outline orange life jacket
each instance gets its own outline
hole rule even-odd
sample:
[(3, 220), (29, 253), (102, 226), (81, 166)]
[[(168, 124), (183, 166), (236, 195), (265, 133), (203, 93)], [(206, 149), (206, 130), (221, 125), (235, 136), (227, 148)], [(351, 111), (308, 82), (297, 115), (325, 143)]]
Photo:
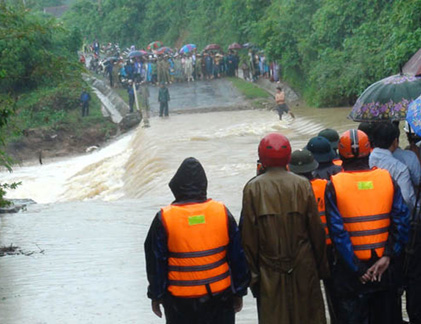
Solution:
[(389, 233), (390, 221), (390, 214), (393, 202), (394, 188), (392, 180), (388, 171), (381, 169), (373, 169), (375, 170), (352, 172), (345, 172), (339, 173), (330, 177), (335, 189), (338, 209), (343, 219), (344, 227), (349, 234), (353, 247), (355, 255), (361, 260), (370, 260), (373, 249), (378, 257), (382, 257)]
[(168, 290), (172, 295), (180, 297), (199, 297), (224, 291), (231, 286), (230, 270), (226, 259), (227, 247), (229, 242), (228, 221), (225, 205), (210, 199), (203, 203), (194, 203), (179, 205), (171, 205), (161, 209), (162, 220), (167, 232), (169, 256), (168, 261), (168, 275), (169, 283)]
[(343, 163), (344, 162), (340, 159), (335, 159), (331, 161), (333, 162), (332, 163), (335, 165), (340, 166), (342, 167)]
[(324, 227), (326, 235), (326, 244), (328, 245), (332, 244), (332, 242), (330, 238), (326, 220), (325, 205), (325, 192), (326, 186), (328, 181), (324, 179), (312, 179), (311, 182), (315, 198), (317, 203), (319, 215), (322, 223)]

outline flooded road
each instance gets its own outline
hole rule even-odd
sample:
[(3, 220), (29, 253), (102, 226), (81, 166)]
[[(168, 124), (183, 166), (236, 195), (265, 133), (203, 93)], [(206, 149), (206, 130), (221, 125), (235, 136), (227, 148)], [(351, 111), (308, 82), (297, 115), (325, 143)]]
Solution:
[[(208, 196), (223, 201), (238, 220), (241, 207), (242, 188), (255, 173), (258, 143), (263, 136), (270, 132), (276, 131), (288, 136), (294, 149), (302, 148), (310, 138), (326, 127), (336, 128), (340, 132), (357, 125), (346, 119), (349, 109), (317, 109), (292, 108), (297, 117), (292, 123), (280, 122), (274, 111), (252, 110), (196, 114), (170, 115), (169, 119), (150, 118), (151, 128), (139, 128), (99, 151), (86, 155), (34, 166), (15, 168), (12, 174), (2, 173), (2, 182), (22, 181), (23, 185), (9, 194), (9, 198), (31, 198), (39, 203), (28, 207), (26, 212), (0, 216), (0, 246), (14, 244), (26, 252), (35, 252), (29, 256), (21, 255), (0, 257), (0, 323), (165, 323), (152, 313), (146, 294), (147, 286), (143, 245), (150, 224), (157, 210), (173, 201), (173, 197), (167, 184), (184, 158), (192, 155), (201, 161), (208, 175)], [(249, 292), (243, 311), (237, 315), (237, 323), (257, 323), (255, 303)]]

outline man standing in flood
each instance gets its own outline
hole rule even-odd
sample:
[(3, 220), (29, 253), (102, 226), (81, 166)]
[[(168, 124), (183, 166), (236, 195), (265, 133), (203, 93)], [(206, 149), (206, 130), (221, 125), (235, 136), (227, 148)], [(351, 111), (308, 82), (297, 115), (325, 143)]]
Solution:
[(161, 82), (161, 83), (158, 95), (158, 101), (160, 104), (160, 109), (159, 116), (161, 117), (165, 116), (167, 117), (169, 116), (168, 109), (168, 103), (170, 100), (170, 96), (168, 88), (167, 88), (163, 82)]
[(249, 278), (249, 273), (240, 240), (240, 234), (234, 218), (224, 204), (207, 198), (207, 180), (205, 172), (199, 161), (194, 158), (187, 158), (183, 162), (169, 184), (176, 200), (158, 212), (151, 225), (145, 244), (147, 274), (149, 283), (148, 297), (152, 299), (152, 310), (158, 317), (162, 317), (160, 303), (164, 306), (166, 320), (167, 324), (233, 324), (235, 320), (235, 313), (242, 309), (242, 296), (246, 294)]
[(291, 154), (290, 143), (286, 137), (276, 132), (266, 136), (261, 140), (258, 151), (260, 161), (265, 171), (249, 181), (244, 188), (242, 210), (240, 224), (243, 246), (250, 269), (251, 275), (250, 288), (257, 301), (259, 324), (277, 324), (281, 323), (298, 324), (315, 324), (326, 323), (324, 304), (319, 280), (327, 277), (329, 273), (326, 255), (325, 234), (318, 212), (315, 198), (309, 181), (286, 170)]
[(275, 96), (276, 106), (277, 104), (276, 109), (278, 113), (280, 121), (281, 119), (282, 121), (282, 115), (285, 113), (289, 114), (292, 118), (295, 118), (294, 114), (291, 112), (285, 100), (285, 94), (281, 87), (278, 86), (276, 89), (277, 89)]

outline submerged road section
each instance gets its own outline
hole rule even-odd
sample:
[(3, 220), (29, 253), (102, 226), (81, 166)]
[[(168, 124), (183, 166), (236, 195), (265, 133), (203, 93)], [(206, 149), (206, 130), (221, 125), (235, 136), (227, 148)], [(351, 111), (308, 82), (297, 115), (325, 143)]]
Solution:
[[(215, 79), (217, 80), (202, 81), (198, 81), (187, 83), (177, 83), (166, 85), (169, 90), (171, 99), (169, 103), (169, 112), (182, 112), (186, 113), (199, 111), (210, 110), (217, 108), (224, 108), (229, 110), (231, 107), (247, 106), (247, 102), (238, 90), (233, 86), (231, 82), (225, 79)], [(150, 96), (149, 100), (152, 113), (154, 115), (159, 114), (158, 91), (160, 86), (149, 86)]]
[[(288, 136), (294, 150), (303, 147), (310, 138), (326, 127), (334, 127), (341, 131), (350, 128), (353, 123), (346, 119), (349, 110), (337, 109), (322, 110), (293, 108), (297, 118), (291, 122), (280, 122), (276, 112), (264, 110), (224, 111), (195, 114), (170, 114), (178, 109), (197, 109), (193, 101), (204, 110), (212, 104), (225, 102), (227, 110), (244, 100), (223, 80), (213, 80), (208, 87), (205, 82), (169, 86), (171, 97), (169, 118), (151, 117), (149, 129), (140, 127), (101, 149), (91, 153), (58, 161), (46, 161), (44, 165), (16, 167), (13, 173), (1, 173), (3, 182), (22, 181), (22, 186), (10, 193), (10, 198), (31, 198), (38, 202), (21, 213), (0, 215), (0, 246), (18, 246), (22, 254), (0, 257), (0, 324), (133, 324), (162, 324), (166, 321), (155, 316), (150, 309), (150, 300), (146, 297), (147, 283), (143, 245), (150, 225), (157, 211), (175, 199), (167, 185), (184, 158), (194, 156), (202, 162), (208, 178), (208, 197), (223, 201), (238, 220), (241, 211), (242, 189), (247, 181), (255, 175), (258, 143), (263, 136), (270, 132), (280, 132)], [(254, 300), (249, 292), (244, 303), (244, 309), (237, 315), (237, 324), (257, 324), (257, 312)], [(157, 111), (157, 88), (152, 88), (150, 99), (153, 111)]]

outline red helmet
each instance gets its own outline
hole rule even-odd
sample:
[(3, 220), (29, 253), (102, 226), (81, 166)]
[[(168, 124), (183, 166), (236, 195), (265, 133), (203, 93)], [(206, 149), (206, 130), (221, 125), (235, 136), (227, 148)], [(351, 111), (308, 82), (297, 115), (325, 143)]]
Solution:
[(338, 147), (339, 153), (342, 157), (346, 159), (355, 158), (360, 158), (368, 156), (371, 152), (371, 148), (368, 136), (361, 130), (352, 129), (343, 133), (340, 138)]
[(272, 133), (265, 136), (260, 142), (258, 149), (258, 153), (260, 161), (264, 167), (284, 167), (289, 163), (291, 155), (291, 148), (289, 140), (284, 136), (278, 133)]

